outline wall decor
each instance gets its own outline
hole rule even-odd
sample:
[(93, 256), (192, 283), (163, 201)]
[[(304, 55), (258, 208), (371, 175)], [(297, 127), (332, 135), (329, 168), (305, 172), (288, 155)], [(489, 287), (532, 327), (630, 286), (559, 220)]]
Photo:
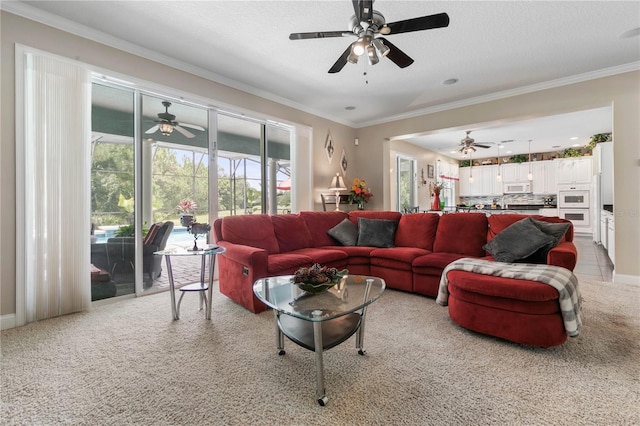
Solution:
[(346, 176), (347, 166), (348, 166), (348, 162), (345, 150), (343, 148), (340, 161), (340, 165), (342, 172), (343, 176)]
[(434, 166), (430, 164), (427, 166), (428, 172), (427, 174), (428, 178), (433, 179), (434, 177)]
[(329, 131), (326, 138), (324, 147), (329, 163), (330, 164), (331, 164), (335, 148), (330, 131)]

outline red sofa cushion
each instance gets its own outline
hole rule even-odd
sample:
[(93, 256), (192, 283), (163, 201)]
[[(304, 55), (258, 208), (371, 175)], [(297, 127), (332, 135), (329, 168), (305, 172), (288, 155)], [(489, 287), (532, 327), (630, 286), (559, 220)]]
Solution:
[(439, 253), (454, 253), (463, 254), (468, 256), (481, 257), (485, 255), (485, 251), (482, 247), (487, 241), (487, 230), (488, 226), (487, 217), (484, 213), (450, 213), (442, 216), (439, 220), (434, 243), (433, 251)]
[(237, 244), (250, 246), (266, 250), (271, 254), (276, 254), (280, 252), (278, 242), (274, 230), (270, 215), (261, 214), (256, 215), (250, 215), (232, 216), (224, 217), (222, 221), (221, 228), (222, 240)]
[(303, 248), (307, 248), (312, 246), (312, 236), (304, 219), (298, 214), (285, 214), (281, 215), (275, 215), (271, 216), (273, 227), (279, 246), (280, 252), (284, 253), (289, 252)]
[(337, 246), (336, 241), (325, 232), (334, 227), (347, 217), (347, 213), (340, 211), (322, 212), (304, 211), (299, 214), (304, 220), (311, 235), (312, 240), (311, 247), (330, 246)]
[(271, 275), (283, 275), (292, 274), (301, 267), (312, 265), (312, 260), (310, 257), (303, 254), (289, 253), (281, 253), (268, 256), (268, 273)]
[(395, 245), (399, 247), (416, 247), (432, 251), (439, 219), (440, 215), (433, 213), (420, 213), (416, 214), (406, 214), (401, 216), (395, 236)]

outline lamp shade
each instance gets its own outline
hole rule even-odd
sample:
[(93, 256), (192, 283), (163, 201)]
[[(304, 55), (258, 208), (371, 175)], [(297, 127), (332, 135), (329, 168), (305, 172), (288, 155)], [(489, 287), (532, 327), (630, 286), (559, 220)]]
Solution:
[(338, 191), (347, 189), (343, 179), (338, 172), (337, 174), (336, 172), (336, 176), (333, 177), (329, 186), (329, 190)]

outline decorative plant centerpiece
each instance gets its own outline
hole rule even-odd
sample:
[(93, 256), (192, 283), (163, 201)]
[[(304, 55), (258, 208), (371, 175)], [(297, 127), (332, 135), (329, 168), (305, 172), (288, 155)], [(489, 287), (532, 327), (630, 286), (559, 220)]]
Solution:
[(431, 182), (429, 186), (431, 194), (433, 198), (432, 210), (436, 210), (437, 211), (441, 210), (440, 200), (439, 196), (441, 191), (446, 187), (444, 182)]
[(180, 213), (180, 222), (182, 226), (189, 228), (191, 224), (196, 221), (195, 215), (195, 211), (197, 208), (197, 204), (192, 200), (188, 199), (184, 199), (175, 207)]
[(357, 178), (356, 177), (353, 181), (350, 191), (349, 198), (349, 203), (357, 203), (359, 211), (364, 209), (364, 204), (368, 202), (369, 199), (373, 197), (373, 193), (371, 192), (370, 188), (368, 188), (365, 180)]
[(210, 225), (206, 223), (200, 223), (192, 222), (188, 228), (188, 232), (194, 235), (194, 247), (190, 250), (195, 251), (201, 250), (197, 245), (197, 240), (199, 235), (206, 234), (211, 230)]
[(348, 275), (348, 270), (346, 269), (339, 271), (335, 268), (330, 268), (324, 267), (319, 264), (315, 264), (308, 268), (305, 267), (298, 269), (292, 279), (293, 283), (297, 285), (302, 290), (309, 293), (319, 293), (325, 291), (339, 283), (343, 276)]

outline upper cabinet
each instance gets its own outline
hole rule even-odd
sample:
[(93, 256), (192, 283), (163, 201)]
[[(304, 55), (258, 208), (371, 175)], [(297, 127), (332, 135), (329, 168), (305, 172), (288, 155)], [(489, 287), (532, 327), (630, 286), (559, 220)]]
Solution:
[(503, 182), (520, 182), (527, 181), (528, 169), (528, 163), (509, 163), (500, 165), (501, 169), (502, 178)]
[(556, 167), (553, 161), (549, 160), (547, 161), (537, 161), (531, 163), (532, 177), (531, 188), (533, 194), (552, 194), (557, 192), (556, 171)]
[[(460, 196), (492, 196), (503, 195), (502, 182), (497, 182), (498, 165), (484, 165), (482, 166), (466, 167), (460, 168), (460, 176), (459, 180), (460, 186)], [(470, 176), (473, 176), (473, 182), (469, 182)]]
[(578, 157), (574, 158), (565, 158), (553, 160), (556, 164), (556, 180), (557, 184), (590, 184), (592, 180), (593, 161), (592, 157)]

